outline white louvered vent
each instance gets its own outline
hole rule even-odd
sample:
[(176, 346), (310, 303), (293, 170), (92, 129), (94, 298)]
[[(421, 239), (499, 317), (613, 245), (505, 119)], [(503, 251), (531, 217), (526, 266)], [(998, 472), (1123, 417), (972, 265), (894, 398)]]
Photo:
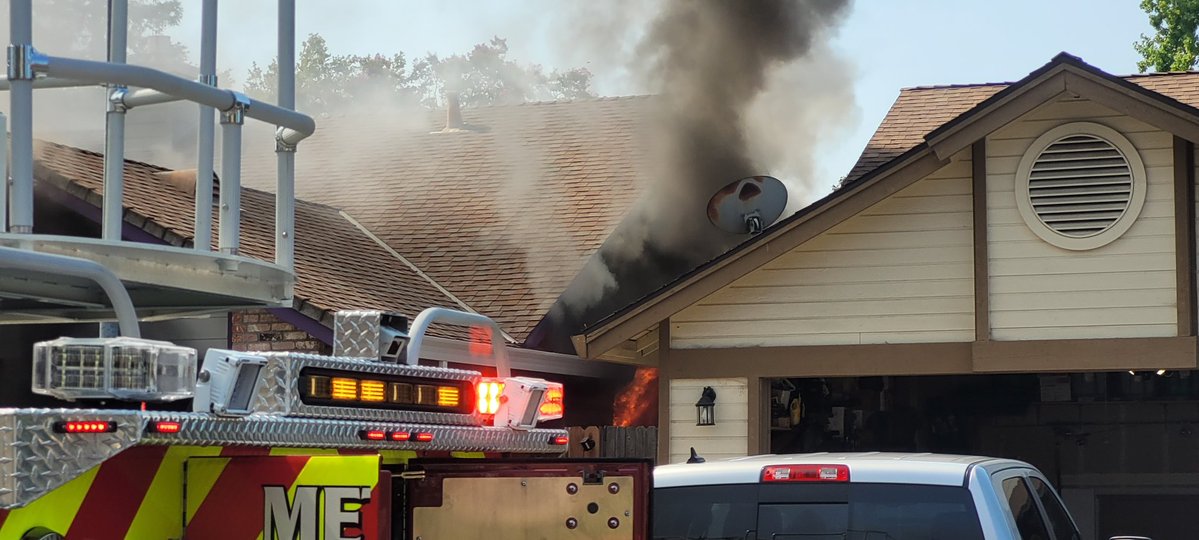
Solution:
[(1028, 179), (1028, 194), (1033, 210), (1042, 223), (1060, 234), (1074, 238), (1083, 238), (1099, 234), (1114, 225), (1128, 209), (1132, 201), (1134, 184), (1131, 168), (1123, 153), (1107, 140), (1088, 134), (1075, 134), (1058, 139), (1039, 154), (1032, 166)]

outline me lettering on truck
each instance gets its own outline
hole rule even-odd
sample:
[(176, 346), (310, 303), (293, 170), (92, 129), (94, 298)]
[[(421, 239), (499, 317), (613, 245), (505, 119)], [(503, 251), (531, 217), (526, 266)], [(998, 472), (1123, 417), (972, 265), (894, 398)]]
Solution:
[(661, 540), (776, 538), (878, 540), (1080, 540), (1078, 528), (1043, 474), (1024, 462), (983, 457), (928, 454), (871, 453), (817, 454), (756, 456), (713, 462), (693, 459), (691, 463), (660, 466), (655, 471), (653, 538)]

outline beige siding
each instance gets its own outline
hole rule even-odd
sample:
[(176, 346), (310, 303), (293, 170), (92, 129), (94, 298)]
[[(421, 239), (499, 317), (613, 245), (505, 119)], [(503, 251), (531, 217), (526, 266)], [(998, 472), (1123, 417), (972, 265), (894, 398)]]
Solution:
[(199, 318), (187, 318), (153, 322), (142, 322), (140, 326), (142, 337), (171, 342), (178, 345), (196, 349), (201, 360), (208, 348), (214, 348), (225, 349), (229, 348), (229, 322), (226, 313), (214, 316)]
[[(987, 142), (990, 315), (993, 340), (1013, 340), (1176, 336), (1176, 308), (1171, 135), (1087, 100), (1070, 99), (1048, 103), (990, 135)], [(1035, 236), (1020, 216), (1015, 199), (1015, 174), (1019, 161), (1034, 139), (1053, 127), (1078, 120), (1103, 124), (1123, 134), (1137, 148), (1146, 168), (1148, 191), (1143, 210), (1134, 225), (1122, 237), (1103, 247), (1084, 251), (1071, 251), (1055, 247)]]
[[(670, 454), (669, 463), (685, 462), (690, 454), (690, 448), (694, 447), (700, 455), (709, 460), (745, 456), (748, 448), (748, 386), (746, 378), (721, 378), (717, 379), (675, 379), (670, 381), (669, 444)], [(697, 426), (695, 402), (699, 400), (703, 387), (712, 387), (716, 393), (715, 418), (716, 424), (712, 426)]]
[(945, 167), (671, 317), (671, 340), (673, 348), (732, 347), (972, 341), (973, 337), (973, 269), (970, 150), (964, 150)]

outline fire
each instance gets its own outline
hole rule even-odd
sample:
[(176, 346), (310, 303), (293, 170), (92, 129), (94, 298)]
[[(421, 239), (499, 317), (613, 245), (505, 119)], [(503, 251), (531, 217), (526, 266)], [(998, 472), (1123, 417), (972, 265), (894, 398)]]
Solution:
[(633, 380), (620, 391), (614, 402), (614, 425), (624, 427), (638, 425), (655, 425), (657, 420), (658, 393), (657, 389), (658, 373), (656, 368), (641, 367), (636, 370)]

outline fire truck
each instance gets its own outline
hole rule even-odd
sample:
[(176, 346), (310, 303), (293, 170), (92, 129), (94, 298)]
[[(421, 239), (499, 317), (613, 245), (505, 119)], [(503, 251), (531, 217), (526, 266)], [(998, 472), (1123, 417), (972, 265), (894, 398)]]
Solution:
[(650, 465), (639, 461), (576, 460), (560, 458), (570, 440), (566, 430), (539, 428), (538, 423), (564, 416), (563, 385), (538, 378), (511, 376), (502, 343), (475, 341), (471, 350), (491, 356), (497, 366), (496, 378), (475, 371), (418, 364), (420, 343), (431, 323), (466, 324), (485, 337), (499, 334), (494, 322), (477, 314), (432, 308), (418, 315), (409, 329), (405, 318), (375, 311), (338, 312), (334, 356), (293, 353), (248, 353), (209, 348), (198, 369), (195, 350), (159, 341), (130, 338), (62, 338), (35, 344), (33, 391), (65, 400), (127, 400), (157, 402), (193, 398), (192, 412), (144, 409), (0, 409), (0, 539), (97, 538), (277, 538), (286, 539), (647, 538)]
[[(287, 352), (253, 353), (208, 348), (202, 359), (195, 349), (140, 337), (139, 316), (166, 318), (241, 308), (287, 308), (293, 306), (295, 217), (294, 182), (296, 145), (316, 130), (314, 119), (294, 110), (295, 0), (279, 0), (278, 104), (264, 103), (216, 85), (215, 57), (217, 0), (203, 0), (200, 75), (195, 81), (146, 67), (125, 64), (129, 1), (109, 0), (108, 60), (103, 62), (46, 55), (32, 47), (32, 0), (9, 0), (8, 70), (9, 117), (0, 116), (0, 174), (7, 168), (12, 177), (0, 184), (0, 324), (26, 324), (32, 321), (107, 321), (97, 337), (64, 337), (33, 343), (31, 392), (57, 400), (54, 408), (30, 408), (3, 396), (15, 408), (0, 408), (0, 540), (107, 539), (421, 539), (648, 538), (651, 473), (648, 461), (583, 461), (562, 457), (571, 442), (567, 430), (542, 425), (566, 415), (563, 385), (540, 378), (512, 375), (500, 327), (477, 313), (431, 308), (411, 319), (378, 311), (342, 311), (335, 316), (332, 356)], [(34, 225), (33, 89), (102, 85), (106, 92), (104, 179), (100, 239), (40, 234)], [(127, 241), (123, 236), (124, 118), (132, 109), (177, 100), (197, 102), (200, 115), (192, 247)], [(276, 127), (277, 179), (273, 262), (241, 254), (241, 130), (244, 119), (257, 119)], [(424, 362), (420, 349), (431, 329), (456, 328), (437, 335), (470, 336), (458, 366), (495, 365), (495, 374)], [(214, 117), (218, 112), (222, 134), (219, 201), (213, 201)], [(132, 298), (151, 299), (136, 310)]]

